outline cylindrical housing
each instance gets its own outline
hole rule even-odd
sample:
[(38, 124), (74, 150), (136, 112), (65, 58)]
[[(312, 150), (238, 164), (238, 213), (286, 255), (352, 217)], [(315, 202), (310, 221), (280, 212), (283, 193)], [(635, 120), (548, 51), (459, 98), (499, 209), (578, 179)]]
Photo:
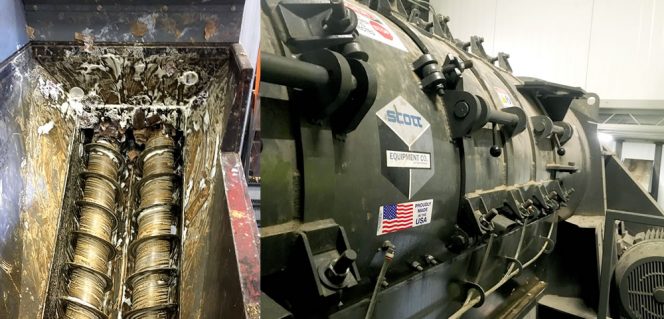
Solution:
[(261, 75), (263, 81), (304, 89), (321, 87), (327, 85), (329, 78), (327, 70), (320, 66), (311, 63), (300, 61), (296, 59), (278, 56), (267, 53), (261, 53)]

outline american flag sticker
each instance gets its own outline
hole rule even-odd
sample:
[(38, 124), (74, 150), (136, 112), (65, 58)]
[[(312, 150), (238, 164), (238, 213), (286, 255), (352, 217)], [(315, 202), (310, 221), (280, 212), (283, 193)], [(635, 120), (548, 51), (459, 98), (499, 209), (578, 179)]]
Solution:
[(385, 205), (380, 207), (377, 235), (381, 235), (430, 223), (433, 206), (433, 199), (419, 201), (406, 203), (393, 204)]

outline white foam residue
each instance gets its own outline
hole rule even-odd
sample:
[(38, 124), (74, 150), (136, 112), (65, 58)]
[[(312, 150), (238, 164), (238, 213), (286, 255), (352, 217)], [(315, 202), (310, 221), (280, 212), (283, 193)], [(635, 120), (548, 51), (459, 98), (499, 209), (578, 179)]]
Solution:
[(37, 131), (38, 133), (38, 135), (46, 135), (54, 128), (54, 124), (53, 120), (52, 120), (47, 123), (39, 127)]
[(86, 62), (85, 62), (80, 65), (81, 73), (85, 75), (87, 75), (92, 71), (98, 69), (104, 71), (108, 71), (108, 68), (102, 65), (98, 64), (93, 64)]
[(150, 14), (147, 14), (140, 17), (137, 20), (142, 23), (146, 25), (147, 32), (146, 33), (152, 37), (154, 38), (154, 33), (156, 30), (155, 28), (156, 20), (159, 15), (158, 13), (154, 13)]
[(141, 81), (141, 75), (144, 71), (146, 67), (145, 63), (141, 61), (134, 63), (134, 74), (133, 79), (138, 82)]
[(145, 156), (144, 161), (146, 161), (150, 158), (155, 155), (162, 154), (170, 150), (166, 149), (161, 149), (163, 150), (158, 150), (151, 152)]
[(184, 200), (184, 205), (186, 206), (188, 204), (189, 196), (193, 187), (193, 184), (191, 180), (190, 180), (188, 184), (187, 189), (185, 193)]
[(39, 78), (38, 82), (40, 91), (45, 98), (53, 100), (57, 100), (65, 94), (61, 87), (61, 84), (56, 84), (48, 80), (42, 79), (44, 78)]
[(206, 184), (205, 178), (201, 178), (201, 180), (199, 182), (199, 190), (201, 190), (205, 188)]
[(101, 56), (104, 60), (106, 64), (110, 67), (114, 74), (116, 79), (118, 79), (122, 71), (124, 64), (124, 58), (118, 56), (114, 54), (113, 54), (108, 53)]
[(205, 127), (209, 127), (210, 122), (210, 118), (208, 110), (206, 109), (203, 119), (204, 121)]

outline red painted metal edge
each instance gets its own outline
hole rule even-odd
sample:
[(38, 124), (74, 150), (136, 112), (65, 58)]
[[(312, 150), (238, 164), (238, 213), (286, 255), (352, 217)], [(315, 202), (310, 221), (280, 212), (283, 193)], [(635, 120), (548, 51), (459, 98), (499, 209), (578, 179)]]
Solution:
[(246, 318), (256, 319), (260, 318), (260, 259), (259, 250), (260, 240), (257, 226), (240, 157), (237, 153), (227, 153), (221, 155), (226, 199), (234, 243), (236, 260), (238, 264), (240, 283), (243, 297), (245, 314)]

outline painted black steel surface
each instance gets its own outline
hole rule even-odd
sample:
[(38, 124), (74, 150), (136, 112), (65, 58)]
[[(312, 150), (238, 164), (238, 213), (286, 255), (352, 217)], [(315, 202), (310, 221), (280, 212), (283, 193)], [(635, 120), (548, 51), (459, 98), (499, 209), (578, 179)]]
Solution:
[[(457, 238), (457, 217), (464, 212), (466, 197), (479, 198), (490, 191), (502, 196), (501, 190), (517, 188), (526, 193), (529, 187), (552, 181), (575, 191), (557, 211), (557, 217), (568, 218), (582, 204), (591, 185), (599, 182), (591, 172), (600, 170), (599, 147), (583, 105), (574, 105), (558, 119), (575, 129), (566, 144), (564, 155), (557, 154), (554, 139), (537, 138), (529, 121), (532, 116), (547, 116), (547, 112), (530, 97), (519, 92), (518, 87), (525, 83), (482, 58), (459, 49), (454, 43), (416, 28), (396, 13), (389, 19), (373, 12), (389, 34), (403, 42), (403, 49), (360, 34), (355, 40), (369, 57), (367, 63), (376, 70), (377, 94), (375, 102), (355, 130), (342, 137), (335, 136), (325, 122), (313, 123), (297, 109), (307, 108), (306, 101), (293, 102), (290, 97), (296, 90), (276, 86), (266, 82), (262, 84), (263, 149), (261, 171), (265, 178), (262, 182), (262, 289), (272, 298), (297, 316), (327, 316), (333, 313), (341, 318), (363, 318), (384, 254), (378, 250), (386, 239), (396, 245), (396, 254), (387, 274), (387, 283), (398, 282), (399, 288), (391, 287), (379, 301), (381, 318), (449, 316), (465, 297), (465, 291), (450, 296), (444, 290), (451, 282), (475, 280), (486, 289), (497, 282), (507, 265), (503, 256), (515, 253), (518, 241), (508, 235), (496, 238), (492, 246), (487, 248), (484, 238), (471, 238), (472, 248), (458, 255), (445, 248)], [(313, 293), (288, 294), (286, 285), (296, 285), (298, 274), (288, 271), (291, 264), (308, 262), (293, 251), (292, 241), (298, 230), (330, 218), (345, 230), (350, 247), (358, 253), (356, 263), (362, 279), (357, 286), (347, 289), (333, 300), (312, 298)], [(444, 61), (449, 53), (474, 65), (463, 72), (463, 90), (483, 99), (499, 128), (494, 134), (490, 123), (476, 127), (466, 136), (455, 139), (451, 132), (453, 120), (442, 97), (422, 90), (419, 78), (411, 66), (423, 54), (422, 46), (438, 61)], [(430, 224), (376, 236), (381, 205), (433, 199), (433, 211)], [(380, 116), (382, 109), (399, 99), (406, 101), (430, 126), (411, 145), (392, 130)], [(286, 44), (280, 21), (274, 12), (280, 1), (263, 0), (262, 48), (265, 52), (289, 57), (300, 50)], [(430, 169), (399, 170), (386, 166), (386, 150), (426, 152), (431, 156)], [(545, 227), (537, 226), (538, 230), (528, 231), (523, 244), (521, 263), (533, 256), (543, 246), (539, 236), (546, 236)], [(505, 112), (510, 107), (518, 107), (527, 118), (525, 130), (512, 134), (500, 128), (519, 122), (519, 116)], [(594, 193), (583, 209), (587, 212), (604, 210)], [(354, 1), (346, 1), (358, 11), (374, 12)], [(484, 309), (482, 317), (496, 308), (498, 301), (492, 301)], [(502, 149), (502, 155), (493, 157), (489, 149), (495, 144)], [(491, 252), (488, 263), (481, 267), (482, 256), (488, 248)], [(443, 265), (428, 264), (424, 258), (428, 254)], [(412, 266), (414, 261), (424, 264), (423, 272)], [(290, 303), (296, 297), (307, 300), (304, 304)], [(489, 299), (503, 300), (506, 296), (501, 292)], [(565, 167), (570, 169), (556, 170), (551, 167)], [(536, 224), (546, 224), (542, 218)]]

